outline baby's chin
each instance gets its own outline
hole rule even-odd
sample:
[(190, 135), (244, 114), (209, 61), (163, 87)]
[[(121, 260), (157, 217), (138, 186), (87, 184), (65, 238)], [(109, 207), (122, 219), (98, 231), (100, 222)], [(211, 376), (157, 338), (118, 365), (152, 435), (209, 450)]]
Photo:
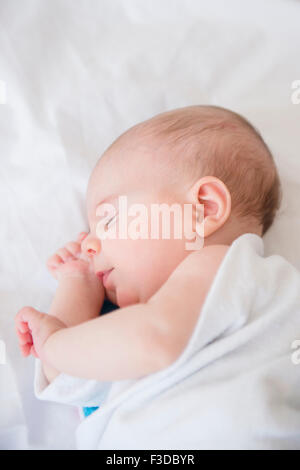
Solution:
[(118, 305), (117, 297), (116, 294), (115, 290), (111, 290), (111, 289), (109, 290), (105, 289), (106, 298), (111, 302), (116, 305)]
[(140, 303), (139, 297), (138, 297), (137, 293), (127, 287), (127, 288), (118, 287), (114, 290), (107, 290), (106, 292), (107, 298), (116, 305), (117, 305), (121, 308), (138, 303)]

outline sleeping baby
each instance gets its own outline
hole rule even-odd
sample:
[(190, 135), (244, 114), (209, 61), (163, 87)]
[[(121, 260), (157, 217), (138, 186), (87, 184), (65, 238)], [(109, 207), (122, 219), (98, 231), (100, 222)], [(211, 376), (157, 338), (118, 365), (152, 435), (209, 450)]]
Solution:
[[(277, 170), (270, 150), (257, 130), (239, 114), (217, 106), (190, 106), (163, 113), (132, 127), (114, 141), (98, 161), (90, 177), (87, 192), (87, 214), (89, 229), (57, 251), (48, 261), (47, 266), (59, 283), (48, 315), (31, 307), (21, 308), (15, 319), (21, 352), (36, 357), (34, 387), (37, 398), (76, 406), (85, 411), (76, 431), (78, 449), (300, 449), (300, 368), (292, 360), (292, 344), (300, 334), (300, 273), (280, 255), (264, 256), (263, 236), (272, 224), (281, 201), (281, 188)], [(161, 230), (161, 218), (170, 208), (167, 234)], [(111, 311), (104, 315), (106, 305), (112, 305)], [(162, 211), (153, 217), (158, 206)]]

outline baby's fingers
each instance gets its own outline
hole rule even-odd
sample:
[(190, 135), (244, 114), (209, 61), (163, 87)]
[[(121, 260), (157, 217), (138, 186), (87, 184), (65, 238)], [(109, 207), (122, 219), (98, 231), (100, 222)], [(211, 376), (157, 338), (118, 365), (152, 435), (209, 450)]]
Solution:
[[(26, 357), (30, 354), (30, 350), (33, 344), (33, 340), (27, 324), (27, 331), (24, 332), (17, 328), (16, 329), (17, 334), (19, 341), (19, 345), (22, 355)], [(24, 330), (24, 327), (22, 326), (22, 330)], [(24, 325), (23, 321), (22, 325)]]
[(80, 254), (81, 250), (81, 244), (78, 242), (70, 241), (72, 242), (67, 243), (65, 247), (75, 258)]
[(47, 262), (47, 267), (50, 269), (57, 268), (63, 261), (61, 257), (59, 255), (55, 254), (49, 258)]
[(28, 343), (24, 345), (20, 345), (21, 354), (25, 357), (26, 357), (31, 354), (31, 348), (33, 347), (32, 343)]
[(29, 331), (30, 332), (37, 327), (40, 321), (44, 316), (44, 314), (43, 314), (31, 307), (23, 307), (17, 314), (15, 318), (15, 324), (17, 331), (24, 335)]
[(38, 354), (37, 353), (33, 344), (32, 345), (30, 350), (30, 354), (32, 354), (35, 358), (39, 358)]
[(66, 247), (62, 247), (64, 248), (59, 249), (56, 254), (59, 257), (65, 262), (71, 259), (74, 259), (74, 257), (73, 253), (69, 251)]
[(30, 332), (23, 333), (21, 332), (17, 329), (17, 334), (19, 339), (19, 343), (20, 345), (24, 345), (28, 343), (31, 343), (32, 345), (32, 336)]
[(67, 243), (64, 247), (60, 249), (52, 256), (48, 259), (47, 264), (48, 269), (52, 270), (58, 268), (61, 264), (74, 259), (77, 259), (80, 254), (81, 250), (81, 247), (79, 243), (70, 241), (72, 242)]
[(22, 355), (26, 357), (31, 354), (37, 358), (39, 357), (36, 352), (34, 341), (40, 333), (41, 324), (45, 318), (45, 314), (40, 312), (32, 307), (23, 307), (17, 314), (15, 318), (15, 325), (17, 334), (19, 341), (19, 345)]
[(27, 323), (20, 320), (18, 323), (18, 329), (21, 333), (25, 333), (29, 331), (28, 325)]
[(87, 232), (82, 232), (78, 235), (77, 242), (81, 244), (84, 239), (85, 239), (88, 234)]

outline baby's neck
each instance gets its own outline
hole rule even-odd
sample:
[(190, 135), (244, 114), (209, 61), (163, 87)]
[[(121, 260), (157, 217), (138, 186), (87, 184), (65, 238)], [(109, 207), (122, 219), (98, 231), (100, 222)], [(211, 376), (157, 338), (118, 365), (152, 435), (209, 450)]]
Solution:
[(228, 224), (228, 223), (216, 232), (210, 236), (206, 238), (204, 242), (204, 246), (215, 245), (225, 245), (230, 246), (233, 242), (236, 239), (240, 236), (246, 233), (253, 233), (261, 237), (262, 236), (261, 227), (254, 224), (243, 225), (241, 224)]

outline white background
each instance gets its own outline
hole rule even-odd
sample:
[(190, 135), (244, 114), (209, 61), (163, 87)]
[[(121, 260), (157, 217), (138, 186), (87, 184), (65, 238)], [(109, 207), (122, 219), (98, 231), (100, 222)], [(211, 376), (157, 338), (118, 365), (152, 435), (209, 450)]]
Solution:
[(284, 198), (278, 219), (265, 237), (266, 254), (279, 253), (300, 269), (300, 248), (299, 243), (300, 157), (299, 142), (300, 106), (291, 102), (293, 80), (300, 80), (300, 1), (275, 1), (123, 0), (0, 0), (0, 79), (6, 83), (6, 104), (0, 104), (0, 174), (1, 254), (0, 262), (0, 338), (6, 342), (8, 360), (6, 365), (0, 365), (0, 448), (72, 448), (74, 444), (74, 428), (78, 420), (77, 410), (36, 400), (33, 394), (33, 360), (20, 358), (12, 319), (22, 306), (31, 305), (44, 311), (48, 308), (56, 285), (46, 270), (45, 263), (48, 256), (87, 227), (84, 199), (88, 177), (97, 159), (114, 139), (129, 127), (160, 112), (178, 107), (202, 103), (221, 105), (242, 113), (258, 128), (273, 151), (283, 184)]

